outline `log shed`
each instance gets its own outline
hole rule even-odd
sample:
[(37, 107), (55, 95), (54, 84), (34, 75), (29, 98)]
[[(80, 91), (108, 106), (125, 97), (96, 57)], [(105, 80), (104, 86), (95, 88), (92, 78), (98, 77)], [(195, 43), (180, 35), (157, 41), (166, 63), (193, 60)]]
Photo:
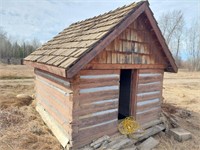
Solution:
[(161, 111), (163, 79), (164, 72), (177, 72), (177, 67), (170, 51), (163, 37), (147, 1), (141, 1), (125, 6), (121, 7), (107, 13), (82, 21), (72, 24), (39, 48), (24, 59), (24, 64), (33, 66), (35, 74), (35, 85), (37, 105), (36, 109), (57, 138), (63, 147), (70, 149), (77, 149), (104, 135), (112, 135), (118, 131), (117, 126), (118, 120), (132, 115), (141, 124), (158, 119), (160, 115)]

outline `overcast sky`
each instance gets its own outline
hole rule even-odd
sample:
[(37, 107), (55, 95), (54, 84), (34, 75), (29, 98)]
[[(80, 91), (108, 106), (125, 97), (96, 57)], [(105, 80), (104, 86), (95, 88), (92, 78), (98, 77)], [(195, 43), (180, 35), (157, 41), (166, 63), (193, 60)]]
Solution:
[[(23, 40), (30, 40), (34, 38), (44, 42), (50, 39), (54, 36), (72, 23), (78, 21), (91, 17), (95, 16), (122, 6), (134, 2), (134, 0), (0, 0), (0, 25), (3, 29), (10, 36), (14, 39)], [(187, 27), (195, 19), (200, 19), (200, 0), (149, 0), (151, 8), (157, 20), (161, 14), (170, 10), (182, 10), (185, 16), (185, 20)]]

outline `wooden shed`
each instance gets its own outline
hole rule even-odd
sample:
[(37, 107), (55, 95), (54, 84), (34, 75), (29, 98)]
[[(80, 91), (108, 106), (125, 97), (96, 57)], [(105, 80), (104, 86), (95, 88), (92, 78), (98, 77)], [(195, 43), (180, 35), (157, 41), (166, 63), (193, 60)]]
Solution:
[(35, 80), (37, 105), (37, 109), (43, 119), (64, 147), (76, 149), (89, 143), (93, 140), (104, 135), (110, 135), (117, 132), (118, 119), (121, 119), (127, 116), (134, 116), (139, 123), (142, 124), (157, 119), (161, 111), (163, 77), (164, 71), (169, 72), (177, 72), (177, 67), (173, 58), (167, 46), (147, 1), (140, 2), (131, 4), (92, 18), (72, 24), (61, 32), (51, 40), (24, 59), (24, 63), (35, 67)]

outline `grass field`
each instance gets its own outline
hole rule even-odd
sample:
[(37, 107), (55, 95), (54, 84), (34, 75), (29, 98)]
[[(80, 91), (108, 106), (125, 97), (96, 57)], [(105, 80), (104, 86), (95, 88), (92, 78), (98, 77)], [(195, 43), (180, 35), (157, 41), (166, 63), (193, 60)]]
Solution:
[[(34, 99), (31, 104), (26, 101), (18, 100), (16, 97), (17, 94), (24, 93), (30, 95), (34, 95), (34, 82), (33, 69), (29, 67), (25, 66), (17, 65), (2, 65), (1, 63), (0, 68), (0, 138), (0, 149), (4, 150), (29, 149), (37, 149), (41, 150), (46, 149), (61, 149), (60, 145), (45, 124), (44, 124), (39, 115), (35, 110), (35, 103)], [(177, 149), (175, 150), (199, 150), (200, 148), (200, 79), (200, 72), (188, 72), (181, 69), (178, 74), (166, 73), (165, 74), (163, 95), (164, 97), (164, 104), (163, 106), (165, 110), (173, 114), (176, 118), (181, 126), (191, 132), (193, 137), (191, 140), (181, 143), (174, 140), (170, 138), (164, 134), (159, 134), (154, 137), (160, 141), (160, 143), (156, 149), (158, 150), (162, 149), (169, 150)]]

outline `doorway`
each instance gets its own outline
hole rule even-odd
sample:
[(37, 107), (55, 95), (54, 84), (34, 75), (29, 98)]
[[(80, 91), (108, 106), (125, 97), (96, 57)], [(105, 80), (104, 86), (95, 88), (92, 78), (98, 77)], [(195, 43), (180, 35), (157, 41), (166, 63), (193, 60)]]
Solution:
[(133, 84), (132, 79), (133, 81), (132, 76), (132, 75), (134, 72), (134, 70), (128, 69), (122, 69), (120, 75), (120, 85), (119, 102), (118, 115), (118, 119), (125, 119), (123, 118), (127, 117), (131, 115), (131, 105), (130, 107), (131, 102), (132, 92), (131, 93), (132, 89), (132, 82)]

